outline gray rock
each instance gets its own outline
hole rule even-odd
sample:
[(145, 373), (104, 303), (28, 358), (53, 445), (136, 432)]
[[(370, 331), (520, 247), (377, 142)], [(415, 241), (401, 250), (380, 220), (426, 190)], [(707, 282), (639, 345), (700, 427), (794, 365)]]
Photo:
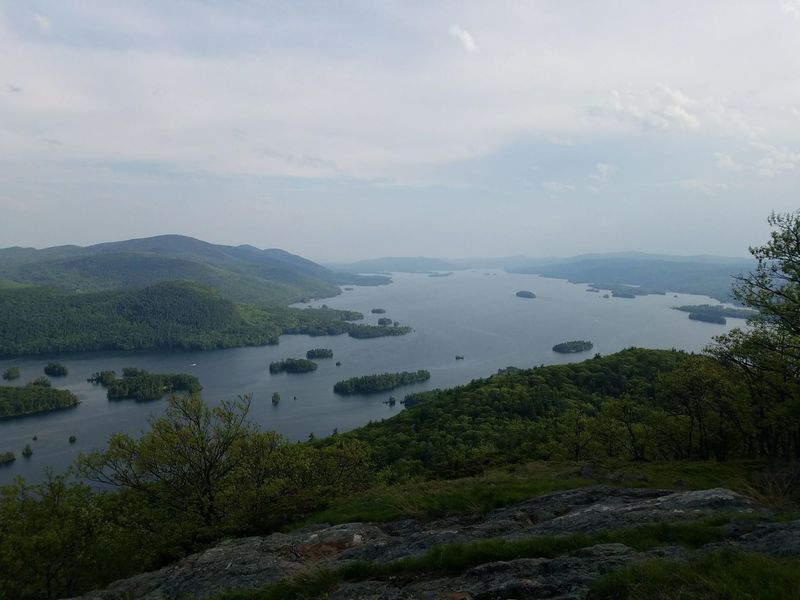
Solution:
[[(226, 541), (163, 569), (113, 583), (107, 589), (84, 595), (83, 600), (163, 600), (176, 597), (204, 599), (225, 590), (253, 590), (308, 568), (337, 568), (357, 559), (385, 563), (407, 556), (419, 555), (436, 545), (493, 538), (516, 539), (545, 535), (585, 534), (664, 521), (690, 521), (717, 514), (746, 514), (753, 518), (729, 527), (730, 538), (724, 545), (773, 554), (800, 556), (800, 521), (780, 524), (763, 522), (770, 512), (744, 496), (725, 489), (674, 492), (669, 490), (627, 489), (605, 486), (593, 486), (544, 496), (491, 511), (481, 517), (451, 517), (429, 521), (405, 520), (382, 524), (351, 523), (333, 526), (316, 525), (299, 531)], [(596, 578), (623, 565), (650, 558), (685, 559), (686, 550), (669, 546), (642, 553), (621, 544), (600, 544), (551, 559), (533, 558), (487, 563), (452, 576), (404, 575), (359, 582), (345, 582), (329, 597), (333, 599), (419, 599), (488, 600), (512, 598), (580, 598)]]

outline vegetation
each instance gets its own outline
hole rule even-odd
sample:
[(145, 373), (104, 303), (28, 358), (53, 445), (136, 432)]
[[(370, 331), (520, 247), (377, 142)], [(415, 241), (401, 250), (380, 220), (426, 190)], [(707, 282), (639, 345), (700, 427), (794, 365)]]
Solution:
[(379, 318), (378, 321), (378, 325), (381, 326), (389, 326), (393, 324), (393, 322), (391, 318)]
[(19, 367), (10, 367), (3, 372), (2, 379), (8, 381), (12, 381), (18, 379), (21, 375)]
[(371, 313), (376, 314), (385, 314), (386, 312), (386, 310), (382, 308), (373, 308), (372, 310), (371, 308)]
[(724, 325), (728, 322), (725, 317), (719, 314), (716, 314), (704, 312), (700, 312), (696, 313), (692, 312), (693, 313), (689, 313), (688, 318), (692, 320)]
[(348, 336), (358, 339), (367, 339), (379, 337), (406, 335), (412, 331), (411, 327), (394, 325), (392, 326), (375, 326), (359, 324), (349, 327)]
[(0, 465), (4, 465), (12, 463), (16, 460), (16, 455), (12, 452), (9, 451), (5, 452), (0, 452)]
[(116, 379), (116, 372), (111, 370), (96, 372), (86, 380), (90, 383), (102, 385), (104, 387), (108, 387), (108, 385)]
[(53, 289), (34, 287), (0, 291), (0, 356), (76, 351), (152, 349), (209, 349), (253, 345), (276, 344), (281, 334), (337, 335), (347, 333), (357, 338), (407, 334), (411, 329), (357, 325), (351, 322), (364, 318), (361, 313), (328, 309), (298, 309), (285, 307), (235, 304), (209, 289), (185, 282), (170, 282), (138, 290), (72, 294)]
[(589, 341), (584, 341), (578, 340), (576, 341), (563, 342), (553, 346), (552, 351), (559, 353), (576, 353), (588, 351), (593, 348), (593, 343)]
[(414, 372), (385, 373), (351, 378), (337, 382), (334, 386), (334, 393), (345, 395), (378, 393), (391, 390), (401, 386), (427, 381), (430, 377), (430, 373), (426, 370), (419, 370)]
[(67, 390), (60, 390), (38, 385), (28, 385), (16, 387), (0, 387), (0, 419), (4, 418), (15, 417), (75, 407), (79, 404), (78, 398), (71, 392)]
[(272, 374), (276, 374), (284, 372), (295, 374), (311, 372), (315, 371), (318, 367), (317, 363), (307, 359), (302, 359), (288, 358), (283, 360), (270, 363), (269, 368), (269, 372)]
[(68, 439), (68, 440), (70, 444), (74, 444), (77, 440), (76, 436), (74, 435), (70, 435)]
[(112, 400), (132, 399), (138, 402), (145, 401), (157, 400), (169, 394), (177, 392), (186, 392), (190, 394), (199, 392), (202, 388), (197, 378), (187, 374), (152, 374), (140, 369), (125, 368), (121, 379), (114, 379), (105, 384), (107, 391), (107, 399)]
[(517, 297), (530, 299), (536, 298), (536, 296), (533, 292), (524, 290), (522, 291), (515, 292)]
[(68, 375), (68, 370), (63, 364), (50, 362), (44, 368), (44, 373), (51, 377), (62, 377)]
[(721, 305), (715, 305), (704, 304), (700, 305), (688, 305), (673, 307), (676, 310), (689, 313), (700, 314), (707, 314), (725, 317), (741, 319), (747, 319), (754, 316), (754, 311), (750, 309), (729, 307)]
[(313, 359), (324, 359), (333, 357), (333, 351), (330, 349), (317, 348), (307, 351), (306, 358), (310, 360)]
[(35, 379), (28, 382), (25, 386), (41, 387), (46, 388), (50, 388), (52, 384), (51, 383), (50, 379), (45, 376), (40, 376)]
[(604, 599), (623, 600), (650, 600), (654, 598), (759, 598), (781, 600), (795, 599), (800, 588), (800, 560), (775, 558), (756, 554), (737, 553), (727, 549), (697, 556), (688, 561), (653, 560), (611, 572), (593, 585), (589, 597), (596, 600)]
[(26, 444), (22, 452), (23, 457), (28, 458), (32, 457), (33, 451), (33, 450), (30, 444)]

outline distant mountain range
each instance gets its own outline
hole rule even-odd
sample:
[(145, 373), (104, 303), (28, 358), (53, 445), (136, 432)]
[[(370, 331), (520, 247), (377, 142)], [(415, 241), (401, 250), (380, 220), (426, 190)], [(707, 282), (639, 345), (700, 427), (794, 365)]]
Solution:
[[(420, 257), (395, 257), (375, 259), (335, 265), (335, 269), (356, 273), (415, 272), (450, 271), (481, 268), (501, 269), (511, 273), (539, 274), (547, 277), (560, 278), (576, 283), (586, 283), (613, 290), (620, 295), (675, 292), (706, 295), (724, 301), (731, 301), (730, 290), (736, 276), (753, 268), (755, 261), (745, 258), (720, 257), (711, 255), (677, 256), (636, 252), (618, 252), (620, 253), (588, 254), (564, 258), (551, 257), (539, 259), (519, 256), (497, 258), (447, 259)], [(628, 290), (629, 286), (634, 286), (636, 290)]]
[(235, 246), (217, 245), (181, 235), (162, 235), (154, 237), (99, 244), (87, 247), (63, 246), (41, 249), (15, 247), (0, 249), (0, 288), (16, 287), (20, 285), (52, 286), (67, 291), (84, 293), (120, 289), (139, 289), (166, 281), (189, 281), (210, 287), (229, 300), (246, 303), (286, 304), (309, 298), (334, 296), (339, 293), (339, 285), (377, 285), (390, 283), (390, 278), (381, 276), (364, 276), (351, 273), (337, 273), (309, 260), (279, 249), (259, 249), (249, 245)]

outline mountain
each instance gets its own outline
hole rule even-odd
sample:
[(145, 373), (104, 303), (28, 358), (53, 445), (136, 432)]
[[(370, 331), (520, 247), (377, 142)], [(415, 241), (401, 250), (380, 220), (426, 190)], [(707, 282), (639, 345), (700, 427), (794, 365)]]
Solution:
[(2, 287), (11, 287), (15, 284), (50, 286), (68, 291), (85, 293), (128, 288), (138, 289), (166, 281), (189, 281), (210, 287), (231, 301), (251, 303), (286, 304), (312, 297), (325, 297), (339, 294), (338, 285), (377, 285), (389, 283), (391, 279), (334, 272), (314, 262), (279, 249), (259, 249), (249, 245), (235, 246), (218, 245), (180, 235), (163, 235), (154, 237), (104, 243), (86, 247), (64, 246), (42, 249), (13, 247), (0, 250), (0, 278), (4, 283)]

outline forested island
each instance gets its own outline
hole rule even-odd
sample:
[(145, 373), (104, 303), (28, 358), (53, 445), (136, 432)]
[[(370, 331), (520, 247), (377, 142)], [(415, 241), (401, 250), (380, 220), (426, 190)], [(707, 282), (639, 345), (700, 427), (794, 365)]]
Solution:
[(10, 451), (0, 452), (0, 466), (9, 464), (15, 461), (16, 457), (14, 453)]
[(199, 380), (194, 376), (186, 374), (154, 374), (138, 368), (123, 368), (123, 378), (116, 378), (114, 371), (105, 371), (95, 375), (94, 379), (90, 379), (106, 387), (108, 400), (120, 400), (131, 399), (139, 402), (157, 400), (176, 392), (196, 393), (202, 389)]
[(386, 326), (375, 326), (359, 324), (351, 327), (348, 333), (349, 336), (357, 339), (367, 339), (379, 337), (406, 335), (412, 331), (411, 327), (398, 325)]
[(516, 296), (521, 298), (532, 299), (536, 298), (536, 296), (533, 292), (525, 290), (520, 291), (516, 292)]
[(391, 390), (401, 386), (427, 381), (430, 377), (430, 373), (426, 370), (419, 370), (415, 372), (405, 372), (377, 374), (351, 378), (337, 382), (334, 386), (334, 392), (341, 395), (364, 394), (369, 394), (382, 392)]
[(371, 313), (376, 314), (385, 314), (386, 312), (386, 310), (382, 308), (373, 308), (372, 310), (371, 308)]
[(724, 325), (727, 324), (726, 318), (720, 314), (711, 313), (705, 312), (691, 312), (688, 316), (689, 319), (692, 320)]
[(325, 359), (333, 357), (333, 352), (331, 349), (318, 348), (306, 351), (306, 358), (310, 360), (313, 359)]
[(589, 341), (577, 340), (575, 341), (564, 342), (554, 345), (552, 348), (553, 351), (559, 353), (578, 353), (590, 350), (593, 348), (593, 343)]
[(687, 305), (675, 307), (672, 309), (696, 315), (707, 315), (717, 317), (743, 319), (747, 319), (756, 315), (756, 312), (750, 309), (724, 306), (722, 305), (715, 305), (704, 304), (700, 305)]
[(63, 377), (68, 374), (68, 370), (63, 364), (50, 362), (44, 368), (44, 373), (51, 377)]
[(11, 367), (6, 369), (3, 373), (2, 377), (4, 380), (11, 381), (18, 379), (21, 375), (19, 367)]
[(71, 391), (55, 389), (48, 386), (30, 385), (16, 387), (0, 386), (0, 419), (23, 416), (75, 407), (79, 404), (78, 398)]
[(270, 374), (278, 374), (284, 372), (292, 374), (306, 373), (315, 371), (318, 367), (317, 363), (307, 359), (287, 358), (279, 361), (270, 362), (269, 369)]

